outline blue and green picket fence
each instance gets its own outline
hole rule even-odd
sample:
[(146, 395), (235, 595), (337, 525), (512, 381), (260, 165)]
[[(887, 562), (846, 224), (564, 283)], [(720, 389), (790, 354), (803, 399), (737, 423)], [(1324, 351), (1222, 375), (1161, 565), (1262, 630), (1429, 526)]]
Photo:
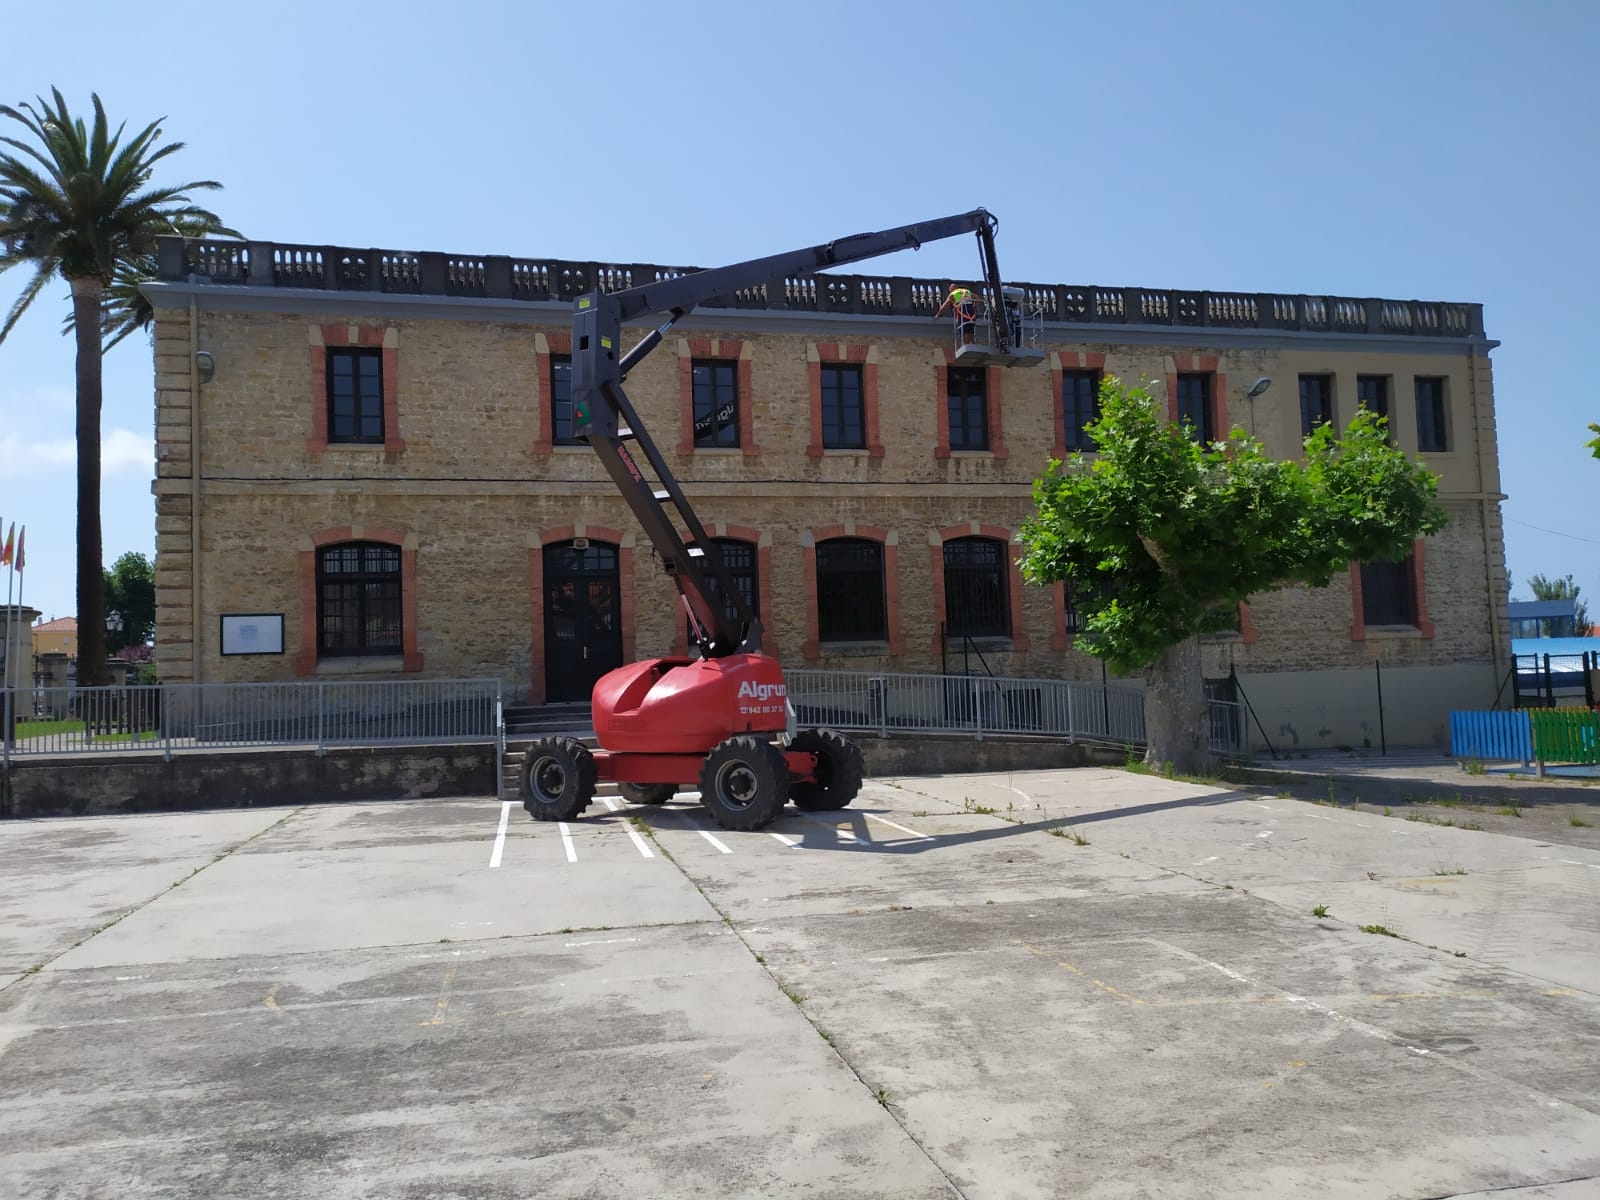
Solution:
[(1537, 763), (1541, 771), (1546, 764), (1600, 765), (1600, 713), (1575, 708), (1502, 711), (1459, 711), (1450, 713), (1452, 756), (1462, 761)]

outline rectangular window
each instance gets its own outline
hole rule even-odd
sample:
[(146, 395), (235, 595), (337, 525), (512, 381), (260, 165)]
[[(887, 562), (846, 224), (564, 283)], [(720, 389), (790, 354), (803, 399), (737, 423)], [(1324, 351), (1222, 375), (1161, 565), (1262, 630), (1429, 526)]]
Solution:
[(550, 419), (553, 445), (578, 445), (585, 444), (583, 439), (574, 436), (572, 428), (571, 361), (570, 354), (552, 354), (550, 358), (549, 394), (551, 405)]
[(1445, 452), (1449, 450), (1445, 393), (1445, 380), (1441, 377), (1416, 377), (1414, 383), (1417, 415), (1418, 447), (1419, 452)]
[(1357, 376), (1357, 396), (1358, 404), (1366, 408), (1375, 415), (1388, 418), (1390, 414), (1389, 405), (1389, 380), (1387, 376), (1369, 375)]
[(947, 397), (949, 420), (949, 445), (952, 450), (988, 450), (986, 372), (981, 368), (952, 367), (947, 370)]
[(1325, 374), (1299, 376), (1299, 392), (1302, 432), (1302, 437), (1308, 437), (1318, 425), (1333, 423), (1332, 394), (1332, 377)]
[(1063, 371), (1062, 380), (1062, 396), (1064, 441), (1066, 450), (1092, 451), (1096, 448), (1092, 438), (1086, 428), (1100, 417), (1099, 396), (1100, 372), (1091, 370)]
[(319, 550), (316, 582), (319, 657), (401, 654), (403, 646), (401, 552), (397, 547), (375, 543), (346, 543)]
[(1195, 438), (1204, 444), (1216, 439), (1212, 410), (1212, 375), (1208, 373), (1180, 373), (1177, 377), (1177, 419), (1192, 426)]
[(1011, 632), (1008, 592), (1006, 543), (990, 538), (968, 537), (949, 540), (944, 544), (944, 581), (946, 601), (946, 635), (953, 637), (1009, 637)]
[(328, 417), (328, 442), (336, 443), (382, 444), (385, 440), (383, 403), (382, 350), (377, 348), (327, 348), (326, 366)]
[(863, 369), (859, 364), (825, 364), (821, 368), (822, 443), (825, 449), (864, 449), (866, 445)]
[(710, 360), (694, 359), (691, 363), (693, 407), (693, 442), (696, 447), (739, 447), (739, 438), (737, 375), (738, 362), (730, 360)]
[(1417, 622), (1417, 607), (1413, 559), (1409, 555), (1404, 560), (1363, 563), (1360, 568), (1361, 578), (1363, 624), (1369, 626), (1415, 626)]
[(836, 539), (818, 543), (815, 551), (819, 641), (882, 641), (887, 639), (883, 546), (879, 543), (862, 539)]

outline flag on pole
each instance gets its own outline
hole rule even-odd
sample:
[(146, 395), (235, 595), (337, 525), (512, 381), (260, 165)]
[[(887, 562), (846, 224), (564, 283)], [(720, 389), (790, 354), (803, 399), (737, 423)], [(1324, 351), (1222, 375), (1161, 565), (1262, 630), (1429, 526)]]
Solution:
[(19, 533), (16, 550), (15, 568), (18, 573), (23, 572), (25, 561), (24, 547), (25, 539), (25, 525)]
[(0, 551), (0, 566), (12, 565), (15, 543), (15, 523), (13, 522), (8, 533), (3, 547)]

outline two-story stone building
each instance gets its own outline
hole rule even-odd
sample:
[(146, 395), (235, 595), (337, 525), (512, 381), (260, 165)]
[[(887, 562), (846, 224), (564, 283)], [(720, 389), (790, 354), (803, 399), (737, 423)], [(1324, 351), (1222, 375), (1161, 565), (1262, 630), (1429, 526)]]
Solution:
[[(1240, 423), (1287, 456), (1316, 420), (1346, 421), (1360, 403), (1389, 413), (1397, 442), (1439, 472), (1450, 524), (1403, 563), (1359, 565), (1328, 589), (1275, 592), (1242, 609), (1239, 633), (1206, 641), (1208, 675), (1237, 674), (1270, 738), (1297, 745), (1377, 745), (1379, 663), (1390, 744), (1438, 740), (1449, 707), (1488, 705), (1505, 670), (1507, 621), (1490, 357), (1479, 305), (1026, 284), (1045, 358), (1039, 366), (968, 368), (956, 363), (950, 325), (934, 318), (949, 281), (851, 275), (781, 278), (690, 316), (629, 378), (629, 393), (768, 628), (768, 647), (788, 665), (931, 672), (979, 651), (999, 675), (1100, 679), (1099, 663), (1072, 648), (1073, 611), (1063, 589), (1024, 586), (1012, 543), (1047, 461), (1081, 447), (1102, 373), (1142, 381), (1209, 437)], [(158, 658), (167, 681), (494, 675), (534, 701), (585, 698), (595, 677), (623, 660), (682, 648), (685, 626), (670, 582), (591, 450), (571, 437), (567, 377), (572, 299), (587, 290), (646, 282), (665, 268), (255, 243), (167, 242), (149, 296), (155, 307)]]

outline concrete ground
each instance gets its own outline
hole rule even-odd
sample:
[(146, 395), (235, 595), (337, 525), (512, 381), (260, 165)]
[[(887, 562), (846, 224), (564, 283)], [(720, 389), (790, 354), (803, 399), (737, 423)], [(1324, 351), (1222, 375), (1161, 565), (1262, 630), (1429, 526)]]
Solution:
[(7, 823), (0, 825), (0, 1189), (4, 1197), (841, 1197), (1488, 1197), (1553, 1200), (1600, 1196), (1600, 846), (1558, 842), (1517, 823), (1473, 830), (1255, 791), (1231, 791), (1107, 769), (874, 780), (851, 810), (809, 818), (792, 811), (765, 833), (718, 832), (691, 801), (645, 810), (611, 797), (568, 826), (533, 824), (518, 807), (480, 798)]

